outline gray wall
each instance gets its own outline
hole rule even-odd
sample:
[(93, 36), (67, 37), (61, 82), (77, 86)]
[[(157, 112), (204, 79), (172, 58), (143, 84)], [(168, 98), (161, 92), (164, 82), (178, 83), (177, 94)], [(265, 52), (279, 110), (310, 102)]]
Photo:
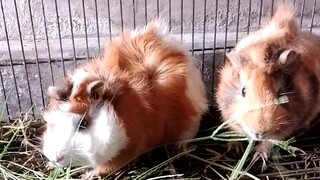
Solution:
[[(57, 4), (60, 26), (60, 32), (58, 28), (55, 0), (44, 0), (44, 8), (46, 19), (44, 19), (41, 1), (43, 0), (16, 0), (22, 39), (24, 40), (24, 49), (27, 53), (27, 59), (35, 59), (33, 40), (33, 32), (36, 38), (41, 58), (48, 58), (45, 34), (46, 29), (50, 43), (50, 47), (53, 52), (51, 55), (55, 58), (61, 58), (59, 38), (59, 31), (61, 36), (64, 58), (69, 57), (73, 57), (73, 51), (68, 53), (72, 48), (70, 19), (69, 14), (68, 0), (57, 0)], [(101, 41), (101, 46), (103, 46), (109, 36), (109, 28), (111, 31), (112, 35), (117, 35), (121, 29), (120, 0), (109, 0), (110, 8), (110, 20), (111, 27), (109, 27), (108, 4), (108, 0), (84, 0), (84, 8), (86, 19), (84, 17), (82, 0), (70, 0), (72, 23), (76, 49), (79, 50), (77, 57), (84, 57), (86, 52), (79, 52), (86, 49), (85, 28), (86, 25), (90, 55), (96, 54), (97, 48), (97, 30), (99, 30)], [(213, 47), (213, 37), (215, 25), (215, 10), (217, 7), (217, 32), (218, 46), (223, 46), (224, 44), (226, 25), (228, 30), (228, 40), (233, 46), (234, 37), (237, 30), (237, 22), (238, 0), (229, 0), (229, 6), (228, 21), (227, 18), (227, 0), (219, 0), (216, 8), (216, 0), (206, 0), (206, 28), (203, 27), (204, 19), (204, 0), (195, 0), (194, 17), (195, 48), (202, 48), (202, 36), (205, 29), (206, 35), (206, 47)], [(160, 13), (164, 18), (169, 18), (169, 2), (171, 2), (171, 17), (172, 31), (180, 39), (181, 27), (181, 10), (183, 10), (183, 27), (184, 41), (190, 47), (192, 29), (193, 7), (192, 0), (183, 0), (183, 8), (181, 8), (181, 0), (158, 0)], [(248, 24), (249, 0), (241, 0), (240, 6), (239, 29), (241, 37), (246, 34), (249, 25), (250, 31), (259, 28), (260, 5), (261, 1), (255, 0), (251, 1), (250, 21)], [(125, 28), (133, 29), (134, 16), (136, 22), (136, 26), (142, 26), (145, 22), (145, 0), (135, 0), (135, 6), (131, 0), (122, 0), (123, 23)], [(4, 13), (9, 37), (13, 52), (20, 52), (21, 48), (19, 40), (19, 32), (14, 4), (14, 0), (3, 0)], [(314, 0), (306, 1), (303, 20), (303, 28), (310, 28)], [(0, 41), (2, 39), (0, 52), (3, 59), (8, 59), (8, 55), (6, 45), (6, 38), (3, 21), (3, 17), (0, 14)], [(157, 16), (157, 0), (147, 0), (147, 21)], [(264, 0), (262, 6), (262, 16), (261, 23), (263, 24), (266, 18), (269, 18), (271, 14), (271, 0)], [(314, 28), (318, 28), (320, 19), (318, 13), (315, 13), (314, 24)], [(30, 1), (34, 30), (32, 32), (30, 17), (29, 6), (28, 1)], [(302, 0), (296, 2), (298, 9), (298, 14), (301, 14)], [(95, 2), (97, 3), (98, 17), (98, 24), (99, 28), (97, 28)], [(22, 59), (20, 53), (14, 54), (14, 59)], [(314, 11), (319, 12), (318, 5)], [(299, 24), (301, 18), (297, 17)], [(133, 8), (135, 11), (135, 16), (133, 14)], [(46, 28), (43, 23), (46, 22)]]
[[(34, 62), (38, 56), (38, 61), (49, 61), (48, 49), (50, 49), (50, 58), (55, 60), (92, 57), (99, 53), (97, 32), (100, 32), (100, 43), (101, 49), (109, 38), (109, 32), (116, 36), (122, 28), (121, 19), (120, 0), (84, 0), (84, 8), (81, 0), (70, 0), (71, 21), (74, 38), (74, 48), (72, 44), (68, 0), (57, 0), (57, 4), (60, 26), (60, 30), (58, 29), (56, 5), (54, 0), (43, 0), (43, 7), (42, 0), (16, 0), (18, 17), (15, 10), (14, 0), (1, 0), (5, 12), (0, 11), (0, 64), (8, 64), (10, 61), (2, 13), (4, 12), (11, 53), (11, 59), (17, 63), (21, 63), (25, 58), (27, 62)], [(171, 28), (175, 38), (183, 41), (187, 48), (192, 48), (192, 39), (194, 35), (193, 46), (197, 49), (219, 47), (230, 46), (235, 45), (238, 24), (239, 38), (245, 36), (248, 30), (252, 31), (258, 28), (260, 23), (264, 24), (266, 19), (270, 18), (272, 5), (271, 0), (263, 0), (262, 11), (260, 15), (260, 5), (261, 1), (251, 0), (250, 20), (248, 20), (249, 14), (249, 0), (241, 0), (239, 22), (238, 21), (238, 0), (230, 0), (228, 18), (227, 17), (227, 0), (194, 0), (194, 25), (193, 22), (193, 8), (192, 0), (183, 0), (183, 9), (181, 5), (182, 0), (147, 0), (147, 21), (157, 16), (157, 2), (159, 2), (160, 15), (169, 19), (169, 10), (171, 6)], [(30, 82), (30, 92), (38, 110), (42, 107), (41, 86), (44, 93), (46, 89), (52, 82), (50, 66), (53, 70), (52, 78), (57, 79), (63, 74), (62, 68), (64, 64), (60, 62), (50, 65), (46, 63), (38, 65), (16, 65), (14, 69), (20, 98), (24, 112), (30, 108), (30, 100), (26, 74), (27, 69)], [(133, 5), (133, 0), (122, 0), (123, 24), (125, 28), (134, 29), (134, 18), (137, 26), (145, 25), (145, 0), (135, 0)], [(18, 110), (16, 93), (12, 70), (10, 66), (5, 67), (1, 66), (1, 71), (6, 92), (11, 92), (8, 99), (13, 115)], [(204, 55), (196, 53), (199, 60), (204, 57), (206, 65), (205, 78), (208, 85), (208, 93), (212, 92), (211, 85), (213, 56), (211, 51), (206, 51)], [(314, 0), (308, 0), (305, 5), (302, 22), (302, 28), (310, 30)], [(314, 15), (313, 30), (317, 35), (320, 22), (318, 0)], [(302, 0), (295, 2), (298, 8), (297, 21), (301, 21)], [(66, 62), (64, 65), (66, 70), (70, 70), (75, 67), (73, 62)], [(17, 20), (19, 20), (24, 54), (22, 52), (20, 37)], [(183, 30), (181, 35), (181, 10), (183, 14)], [(30, 1), (33, 24), (32, 29), (29, 5)], [(222, 59), (223, 53), (218, 53), (215, 59)], [(98, 12), (98, 27), (97, 29), (96, 4)], [(43, 79), (40, 87), (39, 75)], [(1, 98), (4, 99), (3, 88), (1, 92)], [(36, 48), (33, 39), (34, 34), (36, 41)], [(49, 41), (47, 46), (46, 30)], [(204, 11), (205, 3), (206, 1), (206, 15)], [(215, 32), (215, 18), (217, 19)], [(88, 43), (88, 52), (87, 50), (86, 39)], [(42, 9), (44, 7), (45, 18)], [(217, 16), (214, 15), (217, 8)], [(213, 41), (216, 34), (216, 42)], [(109, 27), (109, 17), (111, 21)], [(60, 35), (62, 39), (58, 40)], [(108, 1), (110, 6), (108, 9)], [(35, 49), (37, 49), (37, 57)], [(133, 8), (135, 12), (134, 17)], [(85, 12), (85, 19), (83, 9)]]

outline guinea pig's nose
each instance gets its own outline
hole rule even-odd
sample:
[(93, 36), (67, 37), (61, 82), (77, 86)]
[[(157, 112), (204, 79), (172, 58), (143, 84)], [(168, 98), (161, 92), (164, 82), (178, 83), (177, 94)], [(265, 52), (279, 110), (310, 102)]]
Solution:
[(261, 134), (258, 133), (250, 128), (244, 128), (245, 131), (247, 135), (253, 139), (257, 139), (261, 138)]
[(253, 133), (253, 138), (256, 139), (261, 139), (261, 135), (258, 133)]
[(60, 162), (64, 160), (64, 156), (58, 156), (54, 159), (50, 160), (50, 162), (48, 164), (49, 167), (60, 167), (60, 165), (61, 167)]
[(263, 134), (257, 133), (255, 135), (257, 139), (262, 139)]

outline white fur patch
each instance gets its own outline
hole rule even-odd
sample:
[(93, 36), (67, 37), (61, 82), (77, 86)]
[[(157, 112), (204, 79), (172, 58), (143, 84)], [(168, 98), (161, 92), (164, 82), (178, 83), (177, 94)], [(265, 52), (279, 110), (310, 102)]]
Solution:
[(249, 136), (252, 140), (258, 140), (259, 136), (258, 138), (255, 132), (254, 134), (254, 131), (246, 126), (246, 125), (241, 124), (243, 131), (244, 129), (245, 134)]
[(69, 103), (63, 103), (59, 105), (59, 109), (63, 111), (68, 112), (71, 108), (71, 104)]
[[(58, 110), (45, 113), (44, 118), (48, 123), (50, 128), (48, 128), (43, 137), (44, 138), (43, 151), (44, 155), (57, 166), (63, 167), (64, 166), (68, 166), (70, 163), (74, 166), (95, 166), (104, 163), (117, 155), (117, 153), (127, 145), (128, 139), (124, 128), (119, 123), (118, 125), (116, 114), (113, 108), (110, 104), (106, 104), (97, 109), (94, 108), (90, 110), (89, 114), (92, 119), (91, 123), (88, 128), (81, 131), (77, 129), (82, 116), (75, 114)], [(57, 162), (58, 157), (64, 157), (62, 161)]]
[(136, 28), (135, 30), (131, 31), (130, 37), (133, 38), (134, 38), (145, 33), (149, 29), (155, 29), (156, 31), (157, 36), (159, 36), (161, 37), (167, 34), (168, 34), (169, 30), (169, 24), (167, 20), (160, 18), (154, 20), (149, 22), (145, 27), (141, 28)]
[(207, 106), (206, 89), (203, 80), (202, 80), (200, 71), (196, 68), (192, 59), (190, 58), (188, 63), (189, 69), (187, 76), (187, 94), (198, 113), (202, 113), (207, 110)]
[[(56, 111), (52, 111), (44, 113), (44, 119), (49, 125), (43, 137), (44, 138), (43, 147), (43, 152), (45, 156), (57, 166), (61, 167), (62, 166), (67, 166), (68, 162), (65, 159), (70, 159), (69, 154), (67, 152), (70, 147), (70, 143), (75, 132), (76, 126), (78, 119), (81, 119), (81, 116), (76, 114), (66, 112)], [(58, 157), (64, 157), (64, 159), (61, 163), (56, 161), (60, 158)]]
[(96, 155), (97, 159), (96, 159), (98, 164), (102, 163), (112, 158), (118, 154), (118, 152), (126, 146), (128, 141), (128, 137), (126, 135), (125, 129), (117, 122), (117, 118), (116, 114), (112, 105), (108, 104), (101, 107), (97, 112), (93, 112), (94, 115), (92, 117), (94, 120), (91, 130), (92, 136), (95, 137), (93, 147), (93, 152)]
[(169, 22), (167, 20), (163, 19), (157, 19), (151, 22), (153, 26), (157, 31), (156, 31), (158, 36), (163, 36), (169, 33)]
[(101, 82), (101, 80), (97, 80), (92, 82), (87, 86), (87, 92), (90, 93), (91, 93), (91, 89), (97, 84), (100, 82)]
[(134, 38), (141, 34), (141, 29), (138, 27), (136, 28), (135, 29), (131, 31), (130, 36), (132, 40)]
[(78, 69), (77, 68), (72, 76), (72, 82), (73, 82), (75, 87), (80, 84), (87, 78), (90, 76), (91, 76), (91, 74), (83, 69), (81, 68)]
[(208, 107), (207, 104), (206, 91), (205, 86), (202, 80), (200, 71), (196, 68), (193, 61), (191, 57), (188, 61), (188, 66), (189, 66), (188, 70), (187, 79), (187, 88), (186, 93), (191, 102), (196, 110), (198, 114), (198, 115), (193, 118), (193, 122), (194, 122), (190, 127), (188, 131), (184, 132), (181, 137), (182, 139), (186, 139), (193, 138), (196, 134), (200, 125), (200, 122), (202, 114), (206, 111)]
[(245, 37), (240, 41), (238, 43), (235, 48), (236, 52), (238, 52), (247, 47), (250, 45), (254, 44), (260, 41), (266, 40), (266, 39), (271, 37), (272, 36), (276, 33), (282, 33), (282, 32), (278, 25), (274, 24), (275, 23), (270, 23), (269, 25), (264, 28), (259, 30), (259, 31), (254, 32)]

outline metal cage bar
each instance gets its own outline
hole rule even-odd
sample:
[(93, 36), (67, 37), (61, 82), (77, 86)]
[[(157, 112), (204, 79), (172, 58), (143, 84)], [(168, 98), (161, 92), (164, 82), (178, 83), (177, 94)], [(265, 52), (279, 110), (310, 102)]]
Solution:
[[(225, 1), (217, 0), (213, 1), (201, 0), (182, 0), (178, 1), (166, 0), (139, 0), (125, 1), (95, 0), (91, 2), (87, 0), (78, 1), (74, 0), (62, 1), (53, 0), (44, 2), (44, 0), (28, 0), (25, 9), (24, 4), (14, 1), (0, 0), (1, 21), (0, 44), (2, 43), (0, 66), (1, 94), (2, 99), (7, 99), (4, 104), (7, 115), (14, 115), (18, 109), (24, 112), (34, 105), (37, 113), (46, 105), (47, 99), (45, 91), (49, 85), (54, 85), (59, 78), (78, 65), (100, 54), (103, 50), (105, 42), (109, 41), (114, 36), (125, 29), (130, 29), (143, 26), (150, 20), (160, 16), (168, 19), (170, 30), (174, 36), (178, 38), (189, 49), (191, 54), (196, 57), (205, 82), (208, 86), (209, 99), (212, 100), (216, 80), (217, 70), (223, 62), (226, 51), (231, 48), (242, 38), (247, 34), (261, 27), (274, 11), (277, 0), (261, 0), (257, 1), (247, 0), (243, 1), (237, 0), (229, 0)], [(319, 27), (318, 0), (309, 1), (301, 0), (295, 0), (295, 4), (298, 10), (297, 21), (301, 28), (319, 35)], [(26, 85), (22, 88), (21, 81)]]
[[(52, 64), (51, 53), (50, 49), (50, 45), (48, 35), (46, 20), (46, 18), (43, 0), (41, 0), (41, 4), (43, 17), (44, 21), (43, 20), (44, 24), (45, 38), (46, 42), (46, 46), (48, 54), (48, 61), (50, 69), (50, 72), (51, 82), (54, 86), (55, 82), (53, 73)], [(75, 55), (74, 56), (76, 59)]]
[(66, 75), (65, 68), (64, 58), (63, 51), (62, 41), (61, 32), (60, 23), (59, 16), (58, 7), (57, 0), (55, 0), (55, 7), (56, 17), (57, 23), (58, 33), (59, 39), (60, 51), (61, 61), (62, 65), (63, 75)]
[[(13, 80), (14, 84), (14, 88), (16, 93), (17, 102), (18, 106), (18, 109), (21, 109), (21, 102), (20, 100), (18, 88), (16, 78), (15, 79), (16, 75), (15, 70), (13, 64), (13, 60), (10, 45), (8, 34), (8, 30), (7, 28), (5, 15), (3, 5), (3, 0), (0, 0), (1, 9), (2, 13), (2, 16), (4, 27), (5, 36), (7, 48), (7, 52), (9, 56), (10, 64), (12, 75)], [(6, 106), (8, 106), (6, 90), (5, 89), (4, 83), (2, 80), (3, 94), (5, 101)], [(7, 110), (8, 113), (11, 111), (9, 110)], [(9, 116), (10, 114), (6, 114)]]
[(44, 94), (42, 86), (43, 82), (42, 84), (42, 78), (40, 70), (39, 62), (38, 53), (37, 43), (34, 29), (34, 25), (33, 20), (31, 8), (30, 0), (28, 0), (28, 7), (30, 18), (31, 27), (33, 39), (35, 55), (36, 60), (36, 64), (38, 72), (39, 80), (39, 84), (41, 96), (42, 108), (46, 107), (45, 106), (44, 98)]
[(20, 44), (23, 61), (23, 64), (26, 76), (27, 85), (27, 89), (29, 97), (30, 103), (30, 108), (32, 108), (32, 112), (34, 115), (33, 103), (32, 95), (30, 86), (29, 73), (26, 62), (24, 46), (22, 36), (20, 23), (16, 0), (14, 0), (14, 7), (15, 13), (17, 24), (18, 29), (18, 33)]
[[(68, 0), (68, 7), (70, 26), (71, 39), (72, 43), (73, 51), (73, 58), (75, 67), (77, 67), (76, 51), (75, 47), (74, 38), (73, 25), (72, 20), (71, 5), (70, 0)], [(98, 41), (99, 43), (99, 39), (98, 37)]]

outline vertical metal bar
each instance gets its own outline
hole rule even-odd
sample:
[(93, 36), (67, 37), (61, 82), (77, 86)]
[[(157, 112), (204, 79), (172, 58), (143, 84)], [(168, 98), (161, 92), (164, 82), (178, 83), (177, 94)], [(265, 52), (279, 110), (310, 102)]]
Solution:
[(124, 25), (123, 18), (123, 13), (122, 0), (120, 0), (120, 13), (121, 25), (121, 29), (123, 32), (124, 26), (123, 23)]
[(47, 47), (48, 52), (49, 64), (51, 79), (52, 84), (54, 85), (55, 83), (53, 76), (53, 72), (51, 58), (50, 46), (49, 42), (47, 29), (46, 20), (44, 5), (43, 1), (45, 0), (41, 0), (42, 6), (42, 10), (44, 21), (45, 35)]
[(148, 21), (147, 14), (147, 0), (145, 0), (144, 3), (145, 10), (144, 8), (145, 12), (145, 24), (146, 26)]
[(87, 59), (88, 61), (89, 59), (89, 55), (90, 57), (89, 51), (88, 40), (87, 31), (86, 18), (85, 5), (84, 0), (82, 0), (82, 6), (84, 21), (85, 38), (86, 42)]
[(263, 0), (260, 0), (260, 6), (259, 13), (259, 17), (258, 21), (259, 29), (261, 27), (261, 23), (262, 15), (262, 10)]
[(136, 17), (135, 4), (135, 0), (132, 0), (132, 3), (133, 7), (132, 5), (133, 17), (133, 25), (135, 29), (136, 27)]
[(8, 109), (7, 95), (4, 84), (2, 73), (1, 69), (0, 72), (0, 77), (1, 85), (3, 90), (3, 94), (4, 98), (6, 111), (8, 116), (10, 116), (9, 107)]
[(44, 99), (44, 95), (42, 85), (43, 85), (42, 82), (42, 78), (40, 70), (39, 63), (38, 51), (36, 39), (34, 28), (33, 19), (31, 8), (30, 0), (28, 0), (28, 5), (30, 18), (32, 34), (33, 34), (34, 47), (36, 60), (36, 64), (38, 72), (39, 80), (40, 90), (42, 102), (42, 106), (44, 109), (45, 104)]
[(251, 0), (249, 0), (249, 4), (248, 15), (247, 30), (247, 34), (249, 34), (250, 30), (250, 26), (251, 16)]
[(14, 84), (14, 86), (16, 93), (18, 105), (18, 108), (21, 109), (21, 102), (20, 100), (18, 88), (16, 80), (16, 76), (13, 63), (12, 55), (10, 45), (8, 33), (6, 21), (3, 5), (3, 1), (1, 0), (0, 0), (1, 4), (1, 9), (3, 22), (4, 26), (5, 36), (7, 44), (8, 52), (10, 61), (10, 65), (12, 73)]
[(60, 28), (59, 15), (57, 3), (57, 0), (55, 0), (55, 7), (56, 15), (58, 30), (59, 41), (60, 47), (61, 59), (63, 71), (64, 76), (66, 75), (65, 71), (65, 67), (63, 53), (62, 42)]
[(312, 34), (313, 28), (315, 14), (316, 4), (316, 2), (318, 0), (314, 0), (313, 8), (312, 12), (312, 16), (311, 23), (310, 31)]
[[(17, 23), (19, 36), (21, 49), (22, 53), (24, 67), (26, 75), (27, 85), (28, 91), (30, 102), (30, 107), (34, 107), (33, 106), (33, 103), (31, 91), (30, 86), (29, 75), (27, 67), (25, 55), (23, 41), (22, 37), (20, 24), (18, 11), (17, 6), (16, 0), (14, 0), (15, 11)], [(32, 108), (32, 114), (34, 114), (34, 109)]]
[(108, 18), (109, 32), (109, 39), (111, 42), (112, 38), (112, 29), (111, 24), (112, 26), (111, 21), (111, 17), (110, 13), (111, 15), (110, 10), (110, 2), (111, 1), (107, 0), (108, 12)]
[(191, 50), (193, 56), (194, 54), (194, 30), (195, 16), (195, 0), (193, 0), (192, 3), (192, 49)]
[(216, 33), (217, 29), (217, 18), (218, 4), (218, 0), (215, 0), (216, 4), (215, 2), (215, 8), (214, 23), (214, 34), (213, 39), (214, 37), (213, 41), (214, 39), (213, 50), (213, 62), (215, 62), (216, 45), (216, 39), (217, 31)]
[(171, 12), (172, 6), (171, 8), (172, 3), (171, 0), (169, 0), (169, 10), (168, 8), (169, 14), (169, 31), (171, 31), (171, 26), (172, 20), (171, 15), (172, 17)]
[[(99, 25), (98, 10), (97, 0), (95, 0), (95, 11), (96, 21), (97, 35), (97, 39), (99, 54), (101, 51), (100, 42), (100, 38)], [(122, 11), (121, 12), (122, 14)]]
[(157, 17), (159, 17), (160, 9), (159, 0), (157, 0)]
[(203, 20), (203, 40), (202, 55), (202, 60), (201, 64), (202, 62), (201, 67), (202, 77), (204, 77), (204, 62), (205, 56), (206, 40), (205, 42), (206, 36), (205, 37), (206, 33), (206, 8), (207, 0), (204, 0), (204, 5)]
[(181, 27), (181, 33), (180, 31), (181, 35), (181, 42), (183, 42), (183, 23), (184, 25), (183, 20), (183, 0), (181, 0), (181, 13), (180, 11), (181, 15), (180, 19), (181, 18), (180, 20), (181, 22), (180, 26), (181, 24), (180, 29)]
[(226, 54), (227, 43), (227, 39), (228, 25), (229, 11), (229, 7), (230, 1), (228, 0), (227, 1), (226, 16), (226, 21), (225, 32), (225, 36), (224, 49), (224, 53), (223, 57), (225, 58)]
[[(218, 0), (215, 0), (215, 6), (214, 23), (214, 37), (213, 41), (214, 39), (213, 50), (213, 60), (212, 75), (213, 73), (212, 78), (212, 83), (211, 87), (214, 88), (215, 82), (215, 74), (216, 68), (215, 70), (216, 62), (216, 40), (217, 24), (217, 20), (218, 4)], [(212, 103), (213, 98), (213, 94), (211, 92), (211, 97), (210, 99)], [(213, 92), (215, 91), (213, 88)]]
[(271, 16), (273, 16), (274, 2), (274, 0), (272, 0), (271, 3)]
[(238, 41), (239, 36), (238, 38), (239, 35), (239, 29), (240, 15), (240, 0), (238, 0), (237, 5), (238, 6), (237, 9), (237, 16), (236, 31), (236, 44)]
[(300, 30), (302, 28), (303, 24), (303, 15), (305, 7), (305, 0), (303, 0), (302, 8), (301, 12), (300, 23)]
[(72, 18), (71, 9), (71, 5), (70, 0), (68, 0), (68, 4), (69, 18), (70, 24), (71, 38), (73, 50), (73, 59), (75, 67), (77, 67), (76, 53), (75, 49), (74, 36), (73, 27)]

